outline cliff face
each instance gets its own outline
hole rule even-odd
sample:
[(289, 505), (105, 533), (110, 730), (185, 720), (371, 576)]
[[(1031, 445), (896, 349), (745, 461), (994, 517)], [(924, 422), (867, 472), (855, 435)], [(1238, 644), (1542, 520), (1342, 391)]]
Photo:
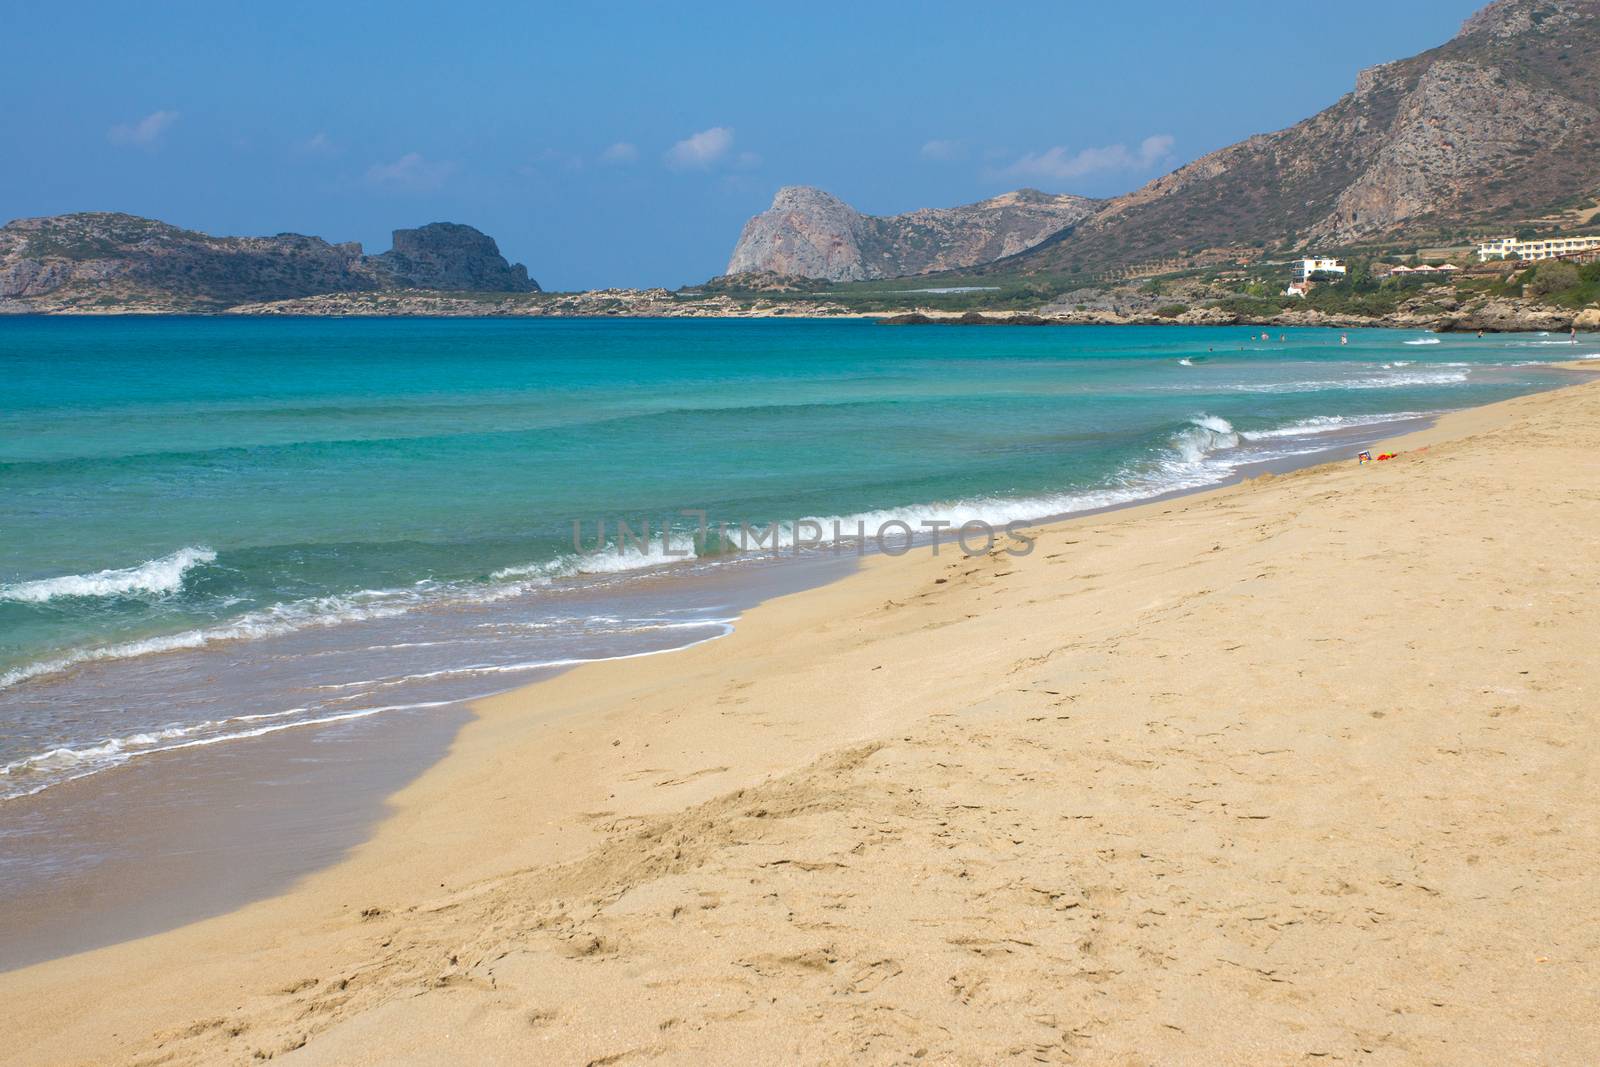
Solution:
[(395, 230), (393, 251), (366, 257), (358, 243), (331, 244), (319, 238), (286, 233), (271, 237), (216, 237), (140, 217), (113, 213), (84, 213), (13, 221), (0, 229), (0, 309), (22, 311), (142, 304), (153, 310), (213, 310), (251, 301), (278, 300), (326, 293), (408, 288), (526, 292), (539, 290), (522, 265), (508, 265), (491, 238), (468, 226), (438, 223), (414, 230)]
[(1355, 90), (1322, 112), (1288, 129), (1251, 138), (1215, 152), (1110, 203), (1062, 240), (992, 268), (1023, 273), (1107, 267), (1153, 260), (1207, 248), (1255, 244), (1270, 247), (1375, 239), (1459, 238), (1548, 216), (1600, 190), (1600, 0), (1497, 0), (1469, 19), (1455, 39), (1427, 53), (1360, 72)]
[(529, 279), (526, 268), (522, 264), (511, 265), (500, 253), (494, 239), (470, 226), (452, 223), (433, 223), (417, 229), (394, 230), (391, 251), (368, 258), (367, 263), (377, 278), (387, 278), (390, 284), (382, 287), (415, 288), (454, 291), (512, 292), (537, 291), (539, 287)]
[(1021, 190), (963, 207), (919, 210), (889, 217), (865, 215), (824, 191), (803, 185), (781, 188), (769, 209), (747, 222), (726, 268), (729, 275), (764, 273), (841, 281), (896, 277), (971, 266), (1027, 250), (1091, 213), (1098, 202), (1086, 198)]

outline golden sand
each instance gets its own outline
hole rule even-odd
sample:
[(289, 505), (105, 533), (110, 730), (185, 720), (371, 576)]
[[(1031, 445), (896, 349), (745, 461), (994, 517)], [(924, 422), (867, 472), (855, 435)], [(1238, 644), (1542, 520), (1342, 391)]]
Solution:
[(393, 799), (393, 814), (352, 858), (272, 900), (161, 935), (0, 975), (0, 1025), (7, 1063), (221, 1063), (284, 1056), (301, 1063), (603, 1063), (926, 1062), (1506, 1064), (1595, 1063), (1600, 1031), (1600, 381), (1449, 416), (1380, 464), (1343, 463), (1046, 528), (1032, 554), (874, 559), (856, 577), (752, 610), (729, 638), (665, 657), (591, 666), (482, 704), (446, 759)]

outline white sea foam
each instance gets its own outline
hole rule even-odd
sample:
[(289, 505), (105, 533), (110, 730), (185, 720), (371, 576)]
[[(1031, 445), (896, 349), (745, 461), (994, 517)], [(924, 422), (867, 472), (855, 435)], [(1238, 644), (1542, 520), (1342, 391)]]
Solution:
[(1439, 338), (1424, 338), (1408, 340), (1402, 342), (1407, 345), (1435, 345), (1441, 343)]
[[(698, 628), (715, 627), (718, 632), (681, 645), (611, 656), (572, 657), (505, 663), (486, 663), (470, 664), (348, 684), (369, 686), (371, 690), (445, 678), (527, 673), (539, 670), (552, 670), (597, 663), (643, 658), (682, 650), (727, 636), (734, 631), (733, 619), (703, 620), (695, 624)], [(370, 695), (369, 691), (351, 697), (333, 698), (337, 700), (351, 700)], [(329, 686), (321, 688), (340, 688)]]
[[(1171, 492), (1195, 489), (1224, 480), (1234, 467), (1218, 457), (1239, 445), (1239, 436), (1227, 419), (1201, 414), (1171, 437), (1168, 448), (1151, 462), (1130, 468), (1108, 485), (1076, 491), (1023, 497), (978, 497), (841, 515), (815, 515), (776, 524), (776, 528), (752, 526), (750, 539), (741, 531), (727, 531), (735, 546), (747, 552), (771, 551), (775, 547), (788, 550), (796, 544), (796, 528), (804, 527), (804, 538), (813, 542), (820, 535), (822, 545), (851, 544), (866, 539), (896, 551), (907, 541), (907, 528), (918, 537), (928, 538), (931, 529), (926, 523), (946, 523), (941, 542), (949, 544), (963, 524), (980, 523), (998, 531), (1011, 523), (1023, 523), (1129, 504)], [(970, 540), (975, 544), (985, 539), (976, 533)]]
[(695, 537), (682, 531), (671, 531), (664, 545), (660, 532), (657, 528), (641, 550), (637, 541), (631, 538), (621, 547), (611, 543), (592, 551), (567, 553), (550, 560), (505, 568), (491, 574), (491, 579), (498, 581), (526, 578), (546, 579), (620, 573), (662, 566), (696, 558)]
[(1429, 370), (1345, 379), (1331, 379), (1276, 383), (1241, 383), (1230, 387), (1233, 391), (1251, 393), (1290, 393), (1328, 391), (1350, 389), (1360, 390), (1455, 384), (1466, 381), (1469, 376), (1466, 370)]
[[(792, 551), (797, 543), (846, 544), (881, 539), (886, 547), (896, 548), (910, 536), (928, 537), (931, 523), (948, 523), (945, 544), (967, 523), (982, 523), (992, 528), (1123, 505), (1167, 493), (1197, 489), (1226, 479), (1237, 464), (1224, 456), (1254, 436), (1240, 434), (1226, 419), (1201, 413), (1171, 437), (1167, 454), (1131, 467), (1107, 485), (1075, 491), (1019, 497), (976, 497), (837, 515), (811, 515), (790, 522), (775, 516), (745, 528), (727, 527), (724, 538), (735, 552), (718, 561), (730, 563), (776, 549)], [(226, 642), (281, 636), (299, 631), (395, 617), (429, 605), (492, 602), (522, 595), (560, 578), (615, 575), (695, 559), (695, 544), (690, 532), (674, 530), (667, 550), (662, 547), (659, 531), (643, 549), (631, 542), (624, 552), (612, 546), (496, 571), (488, 584), (419, 584), (408, 589), (372, 590), (280, 604), (207, 627), (104, 646), (76, 649), (0, 673), (0, 689), (90, 663), (202, 648)], [(529, 665), (478, 665), (487, 673), (530, 669)], [(1252, 461), (1275, 457), (1253, 454)]]
[(162, 595), (177, 592), (182, 586), (185, 577), (193, 568), (214, 562), (217, 554), (205, 546), (191, 546), (136, 566), (0, 585), (0, 599), (29, 603), (44, 603), (63, 598), (88, 598), (121, 597), (144, 594)]
[(1240, 436), (1248, 441), (1256, 441), (1308, 436), (1362, 426), (1429, 417), (1429, 412), (1397, 412), (1368, 416), (1318, 416), (1287, 424), (1273, 429), (1243, 432)]
[(1174, 435), (1173, 446), (1185, 464), (1197, 464), (1213, 453), (1238, 446), (1240, 438), (1231, 423), (1219, 417), (1207, 415), (1200, 415), (1191, 420), (1191, 426)]
[(269, 609), (248, 613), (228, 622), (182, 632), (97, 647), (75, 649), (59, 656), (20, 666), (0, 675), (0, 690), (35, 677), (57, 673), (83, 663), (134, 658), (155, 653), (202, 648), (220, 642), (282, 635), (305, 629), (395, 616), (410, 610), (420, 599), (407, 591), (366, 591), (345, 596), (322, 597), (273, 606)]
[(48, 787), (125, 763), (135, 757), (253, 738), (295, 728), (355, 720), (390, 711), (434, 708), (462, 702), (452, 700), (386, 705), (232, 730), (236, 725), (283, 719), (308, 709), (301, 708), (170, 727), (75, 747), (60, 747), (0, 765), (0, 800), (32, 795)]

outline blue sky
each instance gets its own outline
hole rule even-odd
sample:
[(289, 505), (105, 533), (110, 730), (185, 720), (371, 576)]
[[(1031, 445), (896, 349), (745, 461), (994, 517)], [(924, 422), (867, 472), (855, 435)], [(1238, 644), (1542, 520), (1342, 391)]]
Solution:
[(1480, 0), (1342, 0), (1335, 4), (1146, 2), (697, 4), (147, 3), (28, 4), (6, 0), (0, 119), (0, 217), (122, 210), (220, 234), (303, 232), (386, 250), (392, 228), (449, 219), (486, 230), (548, 288), (693, 284), (721, 271), (741, 225), (785, 183), (819, 184), (869, 213), (965, 203), (1020, 186), (1101, 196), (1123, 192), (1221, 145), (1296, 122), (1351, 90), (1357, 69), (1443, 44)]

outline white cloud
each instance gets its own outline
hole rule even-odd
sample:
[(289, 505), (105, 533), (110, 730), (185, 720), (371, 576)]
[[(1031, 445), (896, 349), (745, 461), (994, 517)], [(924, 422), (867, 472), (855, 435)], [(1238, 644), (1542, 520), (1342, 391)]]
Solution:
[(115, 125), (108, 130), (108, 139), (112, 144), (152, 147), (159, 143), (165, 132), (179, 119), (179, 113), (171, 110), (157, 110), (135, 122)]
[(366, 180), (370, 185), (404, 192), (423, 192), (435, 190), (442, 186), (457, 169), (456, 163), (445, 161), (432, 161), (417, 152), (409, 152), (392, 162), (373, 164), (366, 173)]
[(697, 133), (676, 143), (665, 155), (666, 165), (675, 170), (708, 169), (724, 157), (731, 150), (734, 140), (733, 130), (725, 127), (714, 127)]
[(922, 146), (920, 153), (923, 158), (940, 161), (954, 161), (966, 158), (967, 154), (967, 147), (962, 141), (943, 139), (929, 140)]
[(739, 168), (748, 170), (760, 167), (764, 160), (762, 156), (757, 153), (750, 151), (743, 151), (737, 156), (735, 162), (735, 166)]
[(629, 164), (635, 162), (638, 157), (638, 151), (635, 145), (624, 141), (620, 141), (611, 145), (601, 152), (599, 158), (600, 162), (610, 164)]
[(312, 136), (297, 143), (294, 147), (294, 151), (299, 154), (314, 155), (331, 155), (337, 153), (338, 148), (325, 132), (320, 131)]
[(1005, 176), (1054, 180), (1071, 179), (1102, 172), (1147, 170), (1169, 157), (1175, 140), (1171, 135), (1156, 135), (1145, 138), (1134, 150), (1123, 144), (1087, 148), (1072, 154), (1059, 145), (1041, 153), (1028, 153), (998, 173)]

